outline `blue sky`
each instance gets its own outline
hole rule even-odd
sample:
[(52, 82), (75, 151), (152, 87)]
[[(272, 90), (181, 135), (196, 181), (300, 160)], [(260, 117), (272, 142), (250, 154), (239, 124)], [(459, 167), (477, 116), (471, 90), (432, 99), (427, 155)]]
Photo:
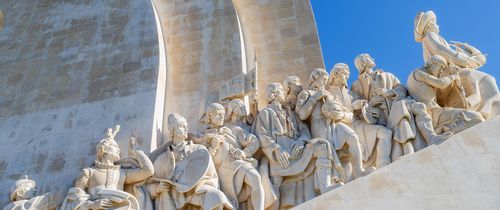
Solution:
[(500, 0), (477, 0), (473, 1), (461, 0), (386, 0), (382, 1), (364, 0), (311, 0), (318, 29), (326, 70), (330, 71), (334, 64), (340, 62), (347, 63), (351, 68), (350, 85), (356, 78), (358, 73), (353, 63), (354, 58), (359, 54), (365, 52), (371, 54), (377, 64), (376, 68), (380, 68), (393, 73), (405, 84), (409, 73), (416, 68), (423, 65), (422, 50), (422, 44), (414, 42), (413, 31), (413, 20), (418, 11), (433, 10), (436, 14), (441, 33), (445, 39), (469, 43), (488, 55), (487, 64), (480, 69), (500, 79)]

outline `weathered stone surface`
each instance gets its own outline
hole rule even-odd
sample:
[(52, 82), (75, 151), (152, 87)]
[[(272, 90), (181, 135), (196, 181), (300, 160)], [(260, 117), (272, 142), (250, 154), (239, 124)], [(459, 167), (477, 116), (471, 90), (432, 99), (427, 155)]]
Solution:
[[(0, 35), (0, 107), (0, 178), (0, 188), (7, 189), (25, 173), (37, 181), (39, 192), (66, 191), (82, 168), (91, 164), (95, 154), (95, 144), (102, 133), (102, 129), (117, 123), (123, 124), (123, 133), (116, 138), (125, 153), (123, 141), (131, 135), (136, 135), (139, 139), (141, 148), (149, 152), (153, 128), (153, 116), (156, 91), (158, 62), (158, 50), (157, 31), (151, 2), (145, 1), (113, 0), (107, 1), (51, 1), (47, 0), (35, 1), (21, 1), (7, 0), (0, 3), (6, 21)], [(0, 206), (4, 206), (8, 200), (8, 191), (0, 191)]]
[(500, 118), (496, 117), (455, 135), (440, 145), (428, 147), (416, 153), (409, 155), (366, 176), (353, 181), (340, 188), (327, 193), (296, 207), (295, 209), (330, 209), (334, 207), (338, 209), (496, 209), (500, 204), (500, 181), (499, 176), (500, 144), (498, 140), (499, 132), (497, 128), (500, 122)]
[[(258, 62), (258, 89), (264, 90), (268, 83), (281, 81), (287, 76), (292, 74), (298, 76), (305, 81), (311, 70), (318, 67), (324, 68), (321, 51), (310, 3), (306, 0), (271, 0), (259, 1), (255, 0), (243, 1), (218, 0), (214, 1), (187, 1), (167, 2), (156, 0), (152, 1), (158, 13), (165, 46), (166, 74), (166, 98), (175, 98), (183, 103), (175, 103), (165, 102), (165, 113), (176, 112), (182, 114), (191, 122), (197, 122), (204, 110), (205, 105), (217, 101), (217, 91), (220, 83), (242, 73), (245, 64), (242, 60), (242, 40), (244, 44), (247, 66), (253, 66), (255, 54)], [(265, 104), (264, 95), (265, 91), (260, 91), (259, 101), (262, 108)], [(199, 123), (192, 123), (195, 129), (201, 127)], [(239, 23), (241, 24), (242, 36), (239, 31)]]

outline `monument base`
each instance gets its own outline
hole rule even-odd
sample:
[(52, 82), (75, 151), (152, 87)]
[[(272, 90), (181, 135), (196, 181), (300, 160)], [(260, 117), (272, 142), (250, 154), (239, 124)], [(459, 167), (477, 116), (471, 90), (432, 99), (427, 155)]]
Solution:
[(430, 146), (412, 155), (408, 155), (397, 161), (375, 171), (365, 177), (354, 180), (342, 187), (317, 197), (294, 208), (295, 210), (305, 209), (399, 209), (498, 209), (500, 205), (500, 132), (500, 116), (486, 121), (455, 135), (440, 145)]

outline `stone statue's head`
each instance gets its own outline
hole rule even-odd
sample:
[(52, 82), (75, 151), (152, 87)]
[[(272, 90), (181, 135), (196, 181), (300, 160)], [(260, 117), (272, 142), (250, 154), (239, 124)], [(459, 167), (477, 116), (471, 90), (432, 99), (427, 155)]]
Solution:
[(439, 33), (439, 28), (437, 24), (437, 19), (435, 13), (432, 11), (428, 11), (426, 12), (419, 12), (416, 16), (414, 20), (414, 37), (416, 42), (422, 42), (423, 39), (427, 32), (433, 31), (434, 32)]
[(371, 69), (376, 66), (375, 61), (368, 53), (362, 53), (355, 58), (354, 63), (359, 72), (359, 74), (363, 74), (366, 69)]
[(335, 64), (331, 71), (330, 84), (332, 84), (332, 85), (336, 83), (338, 85), (342, 85), (347, 87), (347, 82), (349, 78), (350, 74), (350, 70), (348, 65), (344, 63), (339, 63)]
[(223, 106), (221, 104), (217, 103), (212, 103), (207, 107), (206, 114), (206, 123), (212, 126), (219, 127), (223, 125), (224, 125), (224, 120), (225, 110)]
[(96, 161), (101, 163), (105, 162), (105, 160), (112, 162), (118, 161), (120, 158), (120, 150), (118, 145), (115, 140), (110, 138), (107, 138), (102, 140), (97, 144), (96, 149)]
[(268, 85), (266, 89), (266, 99), (268, 103), (270, 103), (276, 100), (281, 103), (285, 102), (286, 97), (285, 94), (283, 87), (280, 83), (272, 83)]
[(326, 70), (320, 68), (316, 68), (310, 73), (309, 80), (309, 89), (320, 89), (325, 88), (326, 85), (328, 81), (328, 76), (329, 78), (328, 72), (326, 72)]
[(243, 101), (244, 100), (238, 99), (234, 99), (230, 101), (228, 105), (228, 111), (227, 116), (228, 114), (228, 119), (232, 120), (233, 119), (236, 117), (237, 118), (248, 116), (246, 106)]
[(36, 185), (35, 181), (30, 179), (26, 176), (25, 177), (18, 180), (14, 184), (11, 189), (10, 199), (13, 201), (24, 200), (28, 200), (32, 198), (36, 195)]
[(438, 76), (449, 67), (447, 62), (442, 56), (438, 55), (432, 55), (426, 62), (424, 66), (424, 67), (428, 72), (429, 73), (435, 76)]
[(187, 139), (188, 137), (188, 131), (187, 122), (185, 118), (179, 114), (175, 113), (171, 113), (168, 117), (168, 127), (169, 135), (171, 140), (174, 141), (173, 143), (177, 145), (179, 142), (174, 142), (176, 141), (183, 141)]
[(113, 129), (111, 128), (107, 128), (105, 132), (105, 136), (108, 138), (112, 138), (113, 136)]
[(283, 86), (285, 94), (288, 95), (293, 95), (297, 96), (303, 89), (302, 84), (299, 77), (297, 76), (288, 76), (284, 79), (283, 84)]

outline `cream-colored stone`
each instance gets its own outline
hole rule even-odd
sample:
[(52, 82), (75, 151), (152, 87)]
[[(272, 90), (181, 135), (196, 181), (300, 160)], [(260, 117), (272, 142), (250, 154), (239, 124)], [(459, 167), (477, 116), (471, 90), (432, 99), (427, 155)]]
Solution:
[[(498, 164), (494, 163), (499, 159), (499, 147), (487, 147), (491, 150), (486, 152), (480, 147), (469, 146), (470, 153), (464, 154), (463, 148), (471, 138), (467, 137), (476, 133), (487, 132), (498, 134), (498, 130), (489, 130), (490, 126), (498, 125), (500, 118), (496, 117), (468, 129), (453, 136), (442, 144), (431, 146), (413, 154), (409, 155), (362, 178), (357, 179), (333, 191), (326, 193), (293, 209), (330, 209), (334, 204), (337, 209), (495, 209), (500, 203), (499, 195), (500, 191), (500, 180), (496, 174), (498, 170)], [(477, 138), (474, 142), (478, 145), (496, 141), (496, 136), (487, 138)], [(351, 192), (366, 191), (368, 185), (368, 193), (361, 193), (359, 198), (351, 196)]]
[[(408, 78), (408, 89), (410, 94), (416, 101), (424, 103), (428, 114), (429, 114), (432, 119), (434, 130), (438, 133), (450, 132), (455, 134), (485, 120), (483, 116), (479, 113), (466, 108), (458, 108), (442, 106), (438, 103), (440, 91), (450, 87), (454, 87), (460, 83), (460, 76), (457, 74), (447, 74), (450, 76), (440, 76), (444, 73), (449, 73), (447, 61), (442, 57), (438, 55), (433, 55), (426, 62), (424, 66), (413, 71)], [(464, 94), (460, 97), (466, 97)]]
[(354, 96), (354, 103), (363, 104), (363, 106), (359, 105), (356, 109), (361, 109), (364, 118), (374, 118), (374, 123), (390, 128), (393, 132), (393, 138), (392, 152), (391, 156), (394, 161), (401, 156), (421, 149), (428, 145), (441, 142), (452, 135), (451, 131), (442, 135), (437, 135), (432, 124), (432, 119), (426, 111), (426, 107), (423, 103), (417, 102), (408, 97), (407, 90), (393, 74), (379, 70), (372, 70), (375, 65), (375, 60), (368, 54), (364, 53), (357, 56), (354, 61), (356, 67), (359, 73), (358, 78), (353, 84), (351, 89)]
[(219, 181), (214, 164), (207, 149), (203, 146), (186, 141), (188, 137), (188, 129), (186, 119), (177, 113), (173, 113), (168, 116), (168, 126), (170, 134), (170, 141), (157, 149), (150, 156), (154, 162), (155, 173), (148, 186), (148, 190), (155, 202), (155, 209), (182, 209), (191, 206), (201, 207), (203, 209), (231, 209), (233, 207), (226, 197), (219, 189)]
[(483, 72), (473, 71), (483, 66), (486, 62), (486, 58), (480, 51), (466, 43), (454, 42), (450, 45), (439, 33), (439, 28), (436, 16), (433, 11), (419, 12), (415, 18), (415, 25), (414, 32), (416, 42), (422, 42), (423, 48), (423, 57), (426, 64), (430, 61), (432, 56), (439, 55), (450, 64), (447, 71), (447, 75), (457, 74), (456, 78), (453, 82), (454, 86), (440, 92), (446, 97), (438, 98), (438, 102), (441, 106), (450, 107), (463, 108), (481, 113), (485, 119), (496, 116), (500, 113), (500, 94), (494, 78)]
[(145, 196), (143, 191), (125, 192), (124, 189), (130, 189), (125, 186), (142, 182), (154, 174), (154, 169), (153, 164), (148, 157), (143, 151), (137, 150), (137, 141), (133, 138), (130, 139), (130, 143), (129, 154), (131, 158), (138, 162), (138, 168), (124, 169), (120, 168), (120, 165), (116, 164), (120, 159), (120, 150), (115, 140), (115, 137), (121, 127), (118, 124), (115, 129), (109, 128), (105, 132), (106, 137), (99, 142), (96, 147), (96, 159), (92, 167), (82, 169), (80, 176), (75, 181), (74, 187), (70, 188), (61, 208), (63, 210), (107, 209), (109, 208), (133, 210), (145, 209), (146, 210), (152, 209), (152, 205), (148, 205), (149, 209), (145, 206), (140, 206), (137, 198)]
[(333, 173), (334, 150), (330, 143), (324, 139), (311, 139), (307, 125), (299, 119), (296, 113), (288, 107), (283, 107), (282, 104), (286, 102), (286, 96), (282, 85), (278, 83), (270, 83), (266, 89), (268, 106), (259, 112), (256, 123), (256, 133), (261, 142), (261, 147), (266, 159), (261, 167), (269, 167), (270, 175), (273, 185), (274, 191), (278, 196), (279, 200), (275, 205), (276, 208), (290, 208), (310, 199), (318, 194), (322, 194), (327, 192), (342, 183), (335, 183), (341, 179)]
[(40, 196), (36, 196), (36, 182), (30, 179), (26, 176), (27, 177), (22, 178), (15, 182), (10, 191), (11, 195), (10, 196), (11, 203), (8, 204), (2, 209), (7, 210), (28, 210), (51, 209), (55, 209), (58, 205), (54, 193), (47, 193)]

